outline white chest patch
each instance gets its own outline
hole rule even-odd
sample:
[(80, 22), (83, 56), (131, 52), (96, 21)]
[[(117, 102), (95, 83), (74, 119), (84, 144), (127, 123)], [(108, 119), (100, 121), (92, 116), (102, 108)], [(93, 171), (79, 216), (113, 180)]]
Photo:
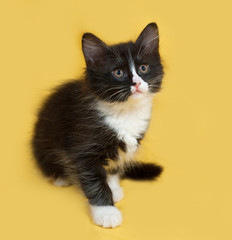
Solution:
[(126, 144), (127, 150), (126, 154), (120, 151), (120, 160), (127, 161), (132, 159), (136, 151), (137, 151), (138, 145), (137, 139), (141, 137), (141, 136), (146, 130), (148, 126), (151, 113), (152, 101), (152, 96), (146, 94), (142, 99), (136, 100), (132, 98), (126, 102), (120, 103), (114, 103), (114, 104), (103, 102), (99, 102), (98, 106), (98, 110), (104, 115), (106, 124), (116, 132), (118, 139), (123, 141)]

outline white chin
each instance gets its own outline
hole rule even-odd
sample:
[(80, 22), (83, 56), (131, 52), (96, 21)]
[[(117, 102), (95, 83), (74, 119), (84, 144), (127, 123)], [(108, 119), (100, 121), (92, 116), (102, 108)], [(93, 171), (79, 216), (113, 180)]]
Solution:
[(147, 94), (139, 92), (134, 92), (136, 93), (132, 93), (130, 97), (134, 99), (140, 99), (142, 98)]

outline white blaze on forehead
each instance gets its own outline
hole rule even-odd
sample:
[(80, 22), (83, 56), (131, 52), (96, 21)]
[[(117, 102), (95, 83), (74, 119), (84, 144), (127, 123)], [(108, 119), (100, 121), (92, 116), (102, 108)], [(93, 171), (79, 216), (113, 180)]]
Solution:
[(142, 82), (143, 80), (142, 79), (137, 73), (133, 64), (131, 67), (131, 69), (133, 76), (132, 78), (133, 82), (138, 84)]
[[(131, 62), (130, 67), (131, 67), (132, 77), (133, 82), (137, 84), (140, 84), (138, 88), (138, 90), (142, 93), (147, 93), (148, 91), (148, 85), (137, 73), (133, 62)], [(132, 93), (136, 92), (136, 87), (132, 86), (131, 89)]]

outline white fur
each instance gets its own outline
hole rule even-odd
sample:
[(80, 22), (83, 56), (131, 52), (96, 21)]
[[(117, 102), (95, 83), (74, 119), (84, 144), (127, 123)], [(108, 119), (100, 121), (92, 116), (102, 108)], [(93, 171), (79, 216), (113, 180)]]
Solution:
[(110, 188), (112, 192), (113, 196), (113, 200), (115, 203), (120, 201), (124, 196), (123, 189), (120, 187), (119, 182), (119, 176), (118, 174), (114, 174), (114, 175), (109, 174), (108, 176), (107, 174), (107, 181)]
[(121, 213), (116, 207), (112, 206), (96, 206), (90, 205), (91, 211), (92, 216), (95, 223), (100, 226), (107, 228), (113, 228), (118, 226), (121, 225), (122, 221), (122, 217)]
[(134, 83), (138, 84), (139, 86), (138, 88), (139, 92), (138, 92), (136, 87), (134, 86), (131, 87), (131, 91), (133, 95), (132, 96), (135, 94), (136, 98), (138, 96), (140, 96), (147, 93), (148, 91), (148, 83), (145, 82), (137, 73), (135, 69), (134, 64), (131, 64), (131, 70), (133, 75), (132, 79)]
[(65, 187), (70, 186), (70, 183), (68, 181), (61, 178), (58, 178), (54, 180), (53, 183), (55, 186), (60, 187)]
[(136, 138), (139, 138), (141, 133), (145, 132), (148, 126), (148, 120), (150, 119), (152, 104), (152, 95), (148, 94), (144, 94), (143, 98), (139, 99), (135, 99), (130, 97), (126, 102), (118, 103), (110, 103), (102, 101), (98, 101), (98, 109), (102, 114), (105, 118), (105, 123), (117, 133), (118, 139), (122, 140), (127, 146), (127, 151), (126, 155), (121, 153), (121, 160), (131, 160), (137, 150), (138, 145)]

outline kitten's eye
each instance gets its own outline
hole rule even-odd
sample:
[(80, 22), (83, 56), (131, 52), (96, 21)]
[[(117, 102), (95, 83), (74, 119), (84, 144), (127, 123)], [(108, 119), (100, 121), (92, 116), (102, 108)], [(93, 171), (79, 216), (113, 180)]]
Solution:
[(148, 72), (149, 68), (149, 66), (147, 65), (142, 65), (139, 67), (139, 71), (144, 74)]
[(122, 70), (121, 69), (117, 69), (113, 71), (112, 74), (117, 78), (119, 78), (126, 77), (126, 73)]

